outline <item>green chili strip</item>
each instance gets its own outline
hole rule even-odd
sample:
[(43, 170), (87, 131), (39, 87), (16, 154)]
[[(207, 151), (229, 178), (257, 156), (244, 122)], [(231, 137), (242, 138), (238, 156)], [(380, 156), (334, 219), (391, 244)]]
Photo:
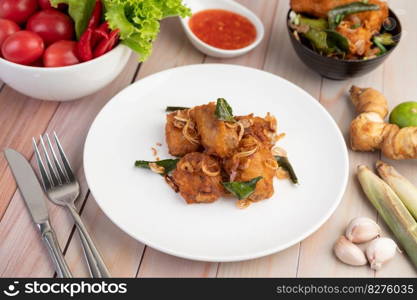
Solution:
[(334, 8), (328, 12), (328, 16), (329, 28), (331, 29), (335, 29), (346, 16), (352, 14), (358, 13), (366, 11), (373, 11), (378, 10), (381, 8), (377, 5), (373, 4), (369, 4), (362, 2), (354, 2), (352, 3), (340, 6)]

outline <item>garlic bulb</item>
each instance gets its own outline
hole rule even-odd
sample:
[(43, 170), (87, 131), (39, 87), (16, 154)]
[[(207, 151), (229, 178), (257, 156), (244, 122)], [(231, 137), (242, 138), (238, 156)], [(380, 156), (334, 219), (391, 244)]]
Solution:
[(351, 242), (342, 235), (337, 241), (334, 246), (334, 252), (336, 256), (343, 262), (350, 265), (357, 266), (365, 265), (367, 262), (364, 252), (356, 245)]
[(390, 260), (395, 256), (397, 249), (397, 245), (392, 239), (388, 238), (377, 238), (371, 242), (368, 246), (366, 250), (366, 255), (370, 264), (371, 268), (375, 270), (380, 270), (383, 264)]
[(381, 230), (379, 226), (376, 222), (369, 218), (365, 217), (359, 217), (352, 219), (348, 226), (345, 234), (348, 240), (352, 241), (354, 243), (363, 243), (371, 240), (380, 235)]

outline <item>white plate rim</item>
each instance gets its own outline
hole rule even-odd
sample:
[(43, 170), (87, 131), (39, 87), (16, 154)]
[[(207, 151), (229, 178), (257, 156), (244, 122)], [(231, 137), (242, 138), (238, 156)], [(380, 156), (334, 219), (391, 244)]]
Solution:
[[(85, 176), (87, 184), (97, 204), (101, 210), (111, 222), (131, 237), (149, 247), (170, 255), (191, 260), (207, 262), (232, 262), (243, 261), (262, 257), (282, 251), (302, 241), (314, 233), (330, 218), (337, 208), (342, 200), (348, 183), (349, 167), (349, 158), (345, 140), (341, 131), (336, 122), (327, 110), (321, 105), (319, 101), (302, 88), (288, 80), (272, 73), (262, 70), (250, 67), (239, 65), (214, 63), (208, 64), (193, 64), (166, 69), (149, 75), (129, 85), (121, 90), (110, 99), (102, 108), (95, 118), (90, 127), (85, 141), (83, 155), (83, 163)], [(93, 132), (96, 122), (101, 116), (112, 104), (114, 99), (117, 99), (125, 90), (145, 84), (154, 77), (160, 76), (185, 69), (193, 68), (218, 66), (219, 65), (230, 68), (243, 69), (248, 69), (254, 72), (258, 72), (263, 73), (285, 82), (311, 99), (314, 104), (333, 125), (336, 130), (339, 142), (345, 145), (341, 155), (344, 161), (344, 170), (342, 184), (338, 194), (337, 199), (322, 218), (308, 230), (303, 234), (284, 244), (251, 254), (243, 255), (216, 257), (216, 258), (186, 253), (159, 246), (150, 241), (136, 236), (121, 224), (118, 224), (97, 200), (91, 187), (87, 169), (88, 164), (86, 161), (89, 137)]]

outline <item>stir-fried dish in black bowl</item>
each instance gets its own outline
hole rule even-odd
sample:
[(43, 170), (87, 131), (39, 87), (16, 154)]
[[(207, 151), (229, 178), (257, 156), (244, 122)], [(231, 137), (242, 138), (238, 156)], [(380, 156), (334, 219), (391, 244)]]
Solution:
[(377, 0), (360, 1), (350, 0), (291, 0), (291, 9), (288, 14), (288, 29), (293, 46), (300, 59), (308, 66), (325, 77), (333, 79), (344, 79), (365, 74), (373, 70), (383, 62), (398, 44), (401, 36), (401, 26), (399, 20), (389, 8), (385, 1)]

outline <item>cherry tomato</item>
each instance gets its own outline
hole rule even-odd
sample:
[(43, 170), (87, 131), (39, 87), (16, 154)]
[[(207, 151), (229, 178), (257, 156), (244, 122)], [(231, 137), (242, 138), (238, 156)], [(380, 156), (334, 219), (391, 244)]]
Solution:
[(19, 26), (14, 22), (10, 20), (4, 19), (0, 19), (0, 48), (2, 44), (7, 37), (20, 30)]
[(80, 62), (76, 55), (76, 46), (77, 42), (73, 41), (62, 40), (57, 42), (56, 42), (49, 46), (45, 51), (43, 58), (43, 62), (45, 67), (60, 67), (72, 65), (77, 64)]
[(48, 9), (39, 12), (34, 15), (30, 17), (27, 23), (26, 29), (37, 33), (41, 36), (44, 41), (46, 45), (48, 45), (60, 40), (71, 40), (74, 35), (74, 25), (72, 19), (67, 15), (54, 9)]
[(43, 60), (42, 56), (41, 58), (38, 59), (34, 62), (30, 64), (30, 66), (37, 67), (44, 67)]
[(5, 18), (13, 21), (19, 24), (25, 22), (31, 15), (35, 13), (38, 7), (38, 3), (37, 0), (0, 0), (0, 18)]
[(38, 34), (28, 31), (19, 31), (11, 35), (3, 42), (2, 49), (2, 53), (4, 58), (10, 61), (21, 64), (30, 64), (34, 62), (42, 56), (44, 49), (44, 44), (42, 38)]
[(52, 7), (49, 0), (38, 0), (38, 2), (39, 6), (43, 9), (48, 9), (52, 8)]
[[(53, 8), (50, 3), (50, 0), (38, 0), (38, 3), (40, 7), (44, 10)], [(67, 5), (63, 3), (61, 3), (58, 5), (58, 9), (62, 11), (65, 11), (67, 7)]]

